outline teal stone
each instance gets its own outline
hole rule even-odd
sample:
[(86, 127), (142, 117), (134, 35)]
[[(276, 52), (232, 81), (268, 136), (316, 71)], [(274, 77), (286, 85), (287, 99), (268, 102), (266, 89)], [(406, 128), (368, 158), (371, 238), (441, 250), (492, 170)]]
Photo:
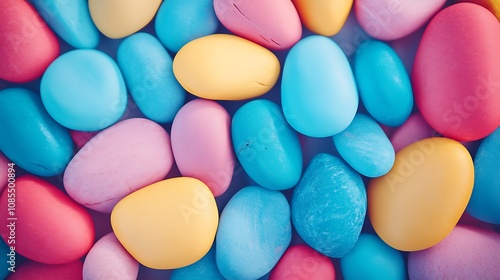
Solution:
[(300, 178), (302, 171), (302, 151), (297, 133), (288, 124), (281, 111), (280, 107), (271, 101), (262, 99), (259, 99), (248, 102), (237, 110), (233, 117), (231, 129), (232, 133), (232, 141), (237, 158), (245, 171), (256, 183), (268, 189), (279, 190), (289, 189), (297, 184)]
[(354, 169), (362, 175), (373, 178), (381, 176), (389, 172), (394, 164), (395, 158), (395, 151), (390, 141), (378, 123), (370, 117), (363, 114), (357, 114), (349, 127), (342, 132), (333, 136), (334, 143), (341, 157)]
[(40, 88), (43, 103), (48, 112), (57, 122), (70, 129), (84, 131), (95, 131), (103, 129), (118, 121), (124, 112), (127, 104), (127, 90), (121, 72), (112, 58), (102, 52), (95, 50), (80, 49), (65, 53), (51, 63), (42, 77)]
[(352, 250), (340, 260), (342, 275), (345, 280), (356, 280), (360, 279), (369, 280), (403, 280), (407, 279), (407, 270), (405, 261), (401, 252), (391, 247), (385, 243), (377, 236), (370, 234), (361, 234), (357, 242)]
[(494, 132), (482, 140), (474, 159), (474, 185), (471, 197), (466, 210), (473, 217), (488, 223), (496, 224), (500, 224), (500, 128), (497, 128)]
[(355, 56), (354, 69), (356, 79), (359, 89), (359, 93), (363, 104), (374, 119), (383, 124), (389, 126), (398, 126), (402, 124), (407, 120), (413, 109), (413, 94), (411, 82), (403, 63), (397, 53), (388, 44), (375, 40), (365, 42), (359, 46)]
[(40, 176), (54, 176), (62, 173), (71, 159), (74, 153), (73, 143), (68, 130), (53, 120), (46, 111), (43, 105), (39, 95), (29, 90), (21, 88), (11, 88), (0, 91), (0, 150), (11, 160), (17, 165), (28, 172)]
[(186, 96), (185, 91), (175, 78), (172, 67), (172, 59), (159, 41), (153, 36), (147, 33), (140, 32), (132, 35), (123, 40), (118, 49), (117, 56), (118, 63), (126, 82), (128, 88), (133, 99), (143, 114), (148, 118), (159, 123), (164, 123), (171, 122), (184, 103)]
[(88, 1), (84, 0), (31, 0), (31, 2), (44, 20), (62, 39), (75, 48), (96, 48), (99, 42), (99, 33), (91, 18), (88, 5)]
[(299, 235), (310, 247), (329, 257), (338, 258), (342, 257), (352, 249), (356, 242), (360, 233), (365, 219), (367, 208), (367, 198), (364, 184), (359, 174), (338, 157), (321, 152), (312, 159), (293, 193), (291, 204), (293, 224)]
[(215, 247), (212, 247), (208, 253), (201, 259), (193, 264), (185, 267), (173, 270), (171, 275), (170, 280), (190, 280), (194, 279), (213, 280), (226, 280), (219, 271), (217, 266), (216, 261)]
[(347, 58), (339, 46), (330, 38), (318, 35), (312, 35), (301, 40), (291, 48), (286, 58), (283, 68), (281, 90), (282, 106), (285, 117), (291, 126), (300, 133), (313, 137), (329, 137), (342, 131), (349, 125), (354, 117), (358, 107), (358, 94), (353, 74)]
[(187, 1), (181, 0), (169, 0), (162, 3), (157, 13), (155, 21), (155, 31), (160, 41), (172, 52), (178, 52), (182, 46), (195, 39), (215, 33), (219, 25), (213, 6), (213, 0), (207, 0)]
[(216, 237), (216, 261), (220, 272), (227, 280), (244, 280), (257, 279), (266, 275), (274, 267), (290, 244), (292, 232), (290, 218), (290, 208), (287, 200), (281, 192), (267, 189), (256, 186), (241, 188), (229, 201), (222, 212)]

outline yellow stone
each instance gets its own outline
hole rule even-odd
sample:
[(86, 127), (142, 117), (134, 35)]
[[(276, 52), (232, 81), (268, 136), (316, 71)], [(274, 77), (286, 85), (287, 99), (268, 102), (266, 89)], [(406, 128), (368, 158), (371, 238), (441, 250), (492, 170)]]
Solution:
[(133, 257), (144, 266), (156, 269), (173, 269), (189, 265), (201, 259), (210, 249), (214, 241), (219, 219), (217, 205), (211, 192), (205, 184), (197, 179), (186, 177), (178, 177), (164, 180), (145, 187), (127, 196), (116, 205), (111, 214), (111, 224), (114, 232), (120, 242)]
[(113, 39), (126, 37), (136, 32), (148, 24), (152, 20), (160, 6), (162, 0), (89, 0), (88, 4), (91, 16), (97, 28), (106, 36)]
[(326, 36), (331, 36), (337, 34), (341, 29), (345, 23), (351, 10), (353, 4), (353, 0), (292, 0), (298, 12), (302, 22), (308, 29), (315, 33)]
[(277, 58), (272, 52), (257, 44), (237, 36), (226, 34), (213, 34), (193, 40), (182, 47), (176, 55), (173, 61), (173, 72), (180, 84), (190, 93), (202, 98), (216, 100), (242, 100), (257, 97), (266, 93), (276, 84), (280, 71), (280, 64)]
[(377, 234), (389, 245), (396, 249), (404, 251), (414, 251), (426, 249), (437, 244), (449, 234), (458, 222), (466, 207), (472, 193), (474, 178), (474, 170), (472, 158), (466, 148), (458, 142), (444, 137), (440, 138), (435, 137), (421, 140), (408, 146), (397, 153), (395, 163), (390, 172), (383, 176), (372, 180), (369, 184), (368, 191), (368, 212), (370, 220)]

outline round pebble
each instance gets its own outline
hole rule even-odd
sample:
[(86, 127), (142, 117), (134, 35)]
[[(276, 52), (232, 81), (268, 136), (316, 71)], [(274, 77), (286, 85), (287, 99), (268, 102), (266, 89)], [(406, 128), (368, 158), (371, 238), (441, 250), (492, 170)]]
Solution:
[(252, 179), (261, 186), (271, 189), (278, 190), (282, 190), (291, 188), (297, 184), (302, 173), (302, 151), (297, 133), (288, 125), (279, 106), (268, 100), (260, 99), (251, 101), (240, 107), (233, 117), (231, 127), (232, 139), (235, 152), (238, 159), (243, 168)]
[(149, 23), (155, 15), (162, 1), (160, 0), (128, 0), (125, 2), (121, 0), (89, 0), (88, 3), (89, 8), (92, 19), (99, 30), (101, 32), (106, 36), (113, 39), (123, 38), (138, 31)]
[[(72, 200), (58, 188), (46, 181), (32, 175), (25, 175), (16, 178), (15, 185), (15, 192), (3, 191), (0, 200), (0, 216), (5, 222), (11, 216), (8, 207), (9, 199), (12, 200), (12, 193), (16, 194), (14, 215), (17, 219), (0, 228), (0, 233), (5, 242), (10, 245), (15, 245), (15, 252), (31, 260), (46, 264), (63, 264), (75, 261), (86, 255), (94, 243), (94, 225), (90, 215), (83, 207)], [(15, 244), (10, 244), (8, 238), (15, 234)]]
[(333, 136), (334, 143), (339, 153), (346, 162), (354, 169), (361, 174), (368, 177), (379, 177), (389, 172), (393, 165), (395, 160), (395, 152), (391, 143), (382, 129), (375, 120), (364, 114), (357, 114), (351, 124), (343, 131)]
[(301, 39), (302, 32), (302, 25), (298, 14), (293, 3), (289, 0), (273, 0), (275, 1), (261, 0), (246, 1), (234, 0), (229, 1), (223, 0), (214, 0), (213, 4), (217, 17), (224, 26), (237, 35), (257, 43), (269, 49), (276, 50), (288, 49)]
[(393, 126), (399, 126), (407, 120), (413, 108), (413, 94), (410, 79), (398, 54), (388, 45), (380, 41), (373, 40), (363, 43), (358, 49), (356, 53), (354, 71), (359, 91), (360, 97), (367, 110), (373, 118), (384, 125)]
[(295, 6), (299, 14), (303, 24), (310, 30), (315, 33), (326, 36), (332, 36), (338, 33), (344, 25), (347, 19), (353, 5), (353, 0), (337, 1), (320, 1), (298, 0), (292, 0), (292, 2)]
[(216, 239), (216, 261), (221, 274), (227, 279), (257, 279), (267, 274), (276, 264), (291, 242), (292, 232), (290, 220), (290, 207), (284, 195), (278, 191), (269, 190), (256, 186), (250, 186), (242, 189), (232, 197), (222, 212)]
[(70, 129), (86, 131), (93, 131), (103, 129), (116, 122), (122, 115), (125, 110), (127, 99), (127, 93), (124, 80), (118, 67), (111, 57), (97, 50), (73, 50), (60, 56), (48, 67), (41, 80), (40, 91), (43, 103), (49, 113), (57, 122)]
[(176, 116), (172, 125), (171, 135), (172, 137), (172, 148), (175, 161), (180, 172), (184, 176), (197, 178), (205, 183), (216, 197), (224, 193), (228, 188), (232, 180), (235, 163), (235, 157), (232, 147), (230, 125), (231, 127), (231, 120), (227, 111), (220, 105), (214, 101), (201, 99), (195, 99), (183, 106)]
[(43, 105), (39, 95), (27, 89), (21, 88), (11, 88), (0, 91), (0, 136), (0, 150), (14, 163), (25, 170), (33, 174), (40, 176), (53, 176), (62, 173), (73, 156), (73, 143), (68, 130), (53, 120), (46, 111)]
[(360, 175), (340, 159), (330, 154), (320, 153), (311, 160), (299, 183), (295, 188), (291, 203), (293, 224), (299, 235), (310, 247), (329, 257), (339, 258), (348, 253), (354, 247), (362, 228), (366, 214), (367, 204), (365, 187)]
[(44, 264), (39, 263), (31, 261), (23, 262), (16, 270), (16, 272), (9, 275), (9, 279), (18, 280), (32, 279), (35, 280), (64, 280), (71, 279), (78, 280), (82, 279), (82, 268), (83, 264), (81, 260), (77, 260), (72, 262), (61, 264), (54, 265)]
[(117, 60), (130, 93), (133, 99), (143, 114), (151, 120), (161, 123), (171, 122), (178, 111), (184, 103), (186, 95), (184, 90), (177, 81), (173, 73), (171, 57), (155, 37), (147, 33), (140, 32), (126, 38), (120, 45), (117, 52)]
[(467, 208), (467, 212), (477, 219), (490, 223), (496, 224), (500, 224), (500, 128), (497, 128), (495, 131), (483, 140), (482, 140), (474, 159), (474, 188)]
[(219, 215), (214, 197), (206, 185), (197, 179), (186, 177), (178, 177), (164, 180), (145, 187), (127, 196), (118, 202), (111, 214), (111, 225), (116, 236), (125, 249), (140, 263), (147, 267), (155, 269), (173, 269), (183, 267), (194, 263), (202, 258), (209, 250), (213, 244), (218, 224)]
[(500, 23), (488, 10), (478, 5), (469, 3), (460, 3), (448, 7), (441, 11), (434, 17), (426, 28), (417, 51), (413, 68), (412, 79), (416, 104), (426, 121), (437, 131), (447, 137), (460, 141), (474, 141), (485, 137), (494, 131), (500, 124), (500, 57), (498, 53), (500, 46)]
[(2, 43), (0, 45), (0, 78), (10, 82), (21, 83), (32, 81), (40, 77), (52, 61), (58, 57), (60, 49), (57, 38), (39, 15), (35, 9), (28, 1), (8, 0), (4, 0), (0, 2), (0, 38)]
[(434, 246), (445, 238), (457, 224), (466, 207), (472, 192), (474, 176), (473, 164), (470, 154), (463, 145), (451, 139), (434, 137), (418, 141), (399, 151), (396, 155), (395, 163), (390, 172), (383, 176), (370, 181), (368, 189), (368, 212), (371, 223), (377, 234), (390, 246), (401, 251), (414, 251), (421, 250)]
[(172, 52), (178, 52), (184, 45), (193, 40), (202, 37), (215, 33), (219, 25), (219, 22), (215, 14), (213, 4), (213, 0), (186, 1), (182, 0), (169, 0), (162, 3), (155, 18), (155, 30), (159, 40)]
[(221, 274), (217, 266), (216, 259), (215, 246), (210, 249), (210, 250), (204, 257), (195, 263), (188, 266), (177, 269), (175, 269), (172, 273), (170, 280), (188, 280), (193, 279), (216, 280), (226, 280)]
[(201, 98), (219, 100), (244, 100), (260, 96), (266, 93), (273, 87), (277, 80), (280, 72), (280, 64), (277, 58), (272, 52), (257, 44), (237, 36), (226, 34), (215, 34), (202, 37), (191, 41), (182, 47), (174, 58), (173, 69), (175, 76), (180, 83), (188, 92)]
[(350, 124), (358, 107), (358, 94), (353, 74), (347, 58), (338, 45), (332, 39), (322, 36), (315, 35), (304, 38), (295, 45), (286, 56), (282, 77), (281, 94), (282, 107), (286, 119), (293, 128), (304, 135), (314, 137), (328, 137), (340, 132)]
[(83, 267), (83, 280), (107, 280), (112, 279), (133, 280), (137, 279), (139, 268), (139, 264), (122, 246), (119, 242), (114, 233), (111, 232), (98, 240), (86, 256)]
[(99, 42), (99, 33), (91, 18), (87, 1), (83, 0), (64, 1), (56, 0), (38, 0), (34, 1), (31, 1), (41, 16), (47, 23), (62, 39), (75, 48), (96, 48)]

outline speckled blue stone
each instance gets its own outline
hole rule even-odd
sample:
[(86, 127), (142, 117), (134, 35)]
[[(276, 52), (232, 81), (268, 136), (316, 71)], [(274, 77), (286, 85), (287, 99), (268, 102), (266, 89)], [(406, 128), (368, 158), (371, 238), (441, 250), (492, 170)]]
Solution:
[(201, 259), (193, 264), (185, 267), (173, 270), (171, 275), (170, 280), (189, 280), (193, 279), (214, 280), (226, 280), (219, 271), (216, 262), (215, 251), (215, 247), (212, 247), (208, 253)]
[(291, 204), (293, 224), (301, 238), (310, 246), (324, 255), (334, 258), (341, 258), (352, 249), (356, 242), (363, 226), (367, 208), (367, 198), (364, 184), (359, 174), (339, 158), (329, 154), (322, 153), (315, 156), (311, 161), (294, 191)]

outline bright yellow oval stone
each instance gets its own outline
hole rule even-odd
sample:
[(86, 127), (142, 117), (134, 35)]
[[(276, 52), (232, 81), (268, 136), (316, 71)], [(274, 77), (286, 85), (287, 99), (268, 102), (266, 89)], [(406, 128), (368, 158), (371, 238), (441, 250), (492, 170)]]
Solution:
[(162, 1), (163, 0), (89, 0), (88, 4), (91, 16), (97, 28), (106, 36), (110, 38), (122, 38), (132, 34), (144, 27), (153, 19)]
[(467, 205), (471, 195), (474, 181), (474, 171), (472, 158), (466, 148), (458, 142), (447, 138), (439, 138), (435, 137), (421, 140), (408, 146), (397, 153), (395, 163), (390, 172), (383, 176), (372, 180), (369, 184), (368, 191), (368, 214), (375, 231), (385, 242), (396, 249), (404, 251), (415, 251), (425, 249), (435, 245), (445, 238), (457, 224)]
[(353, 4), (353, 0), (292, 0), (298, 12), (302, 22), (308, 29), (315, 33), (326, 36), (331, 36), (337, 34), (341, 29), (345, 23), (351, 10)]
[(135, 259), (145, 266), (155, 269), (173, 269), (189, 265), (201, 259), (210, 249), (214, 241), (218, 224), (218, 209), (214, 198), (208, 187), (202, 182), (197, 179), (186, 177), (179, 177), (164, 180), (145, 187), (127, 196), (116, 204), (111, 214), (111, 224), (114, 232), (120, 242)]
[(182, 47), (176, 55), (173, 61), (173, 72), (180, 84), (189, 92), (201, 98), (216, 100), (241, 100), (253, 98), (264, 94), (270, 90), (277, 81), (280, 71), (280, 64), (277, 58), (272, 52), (257, 44), (237, 36), (225, 34), (213, 34), (193, 40)]

